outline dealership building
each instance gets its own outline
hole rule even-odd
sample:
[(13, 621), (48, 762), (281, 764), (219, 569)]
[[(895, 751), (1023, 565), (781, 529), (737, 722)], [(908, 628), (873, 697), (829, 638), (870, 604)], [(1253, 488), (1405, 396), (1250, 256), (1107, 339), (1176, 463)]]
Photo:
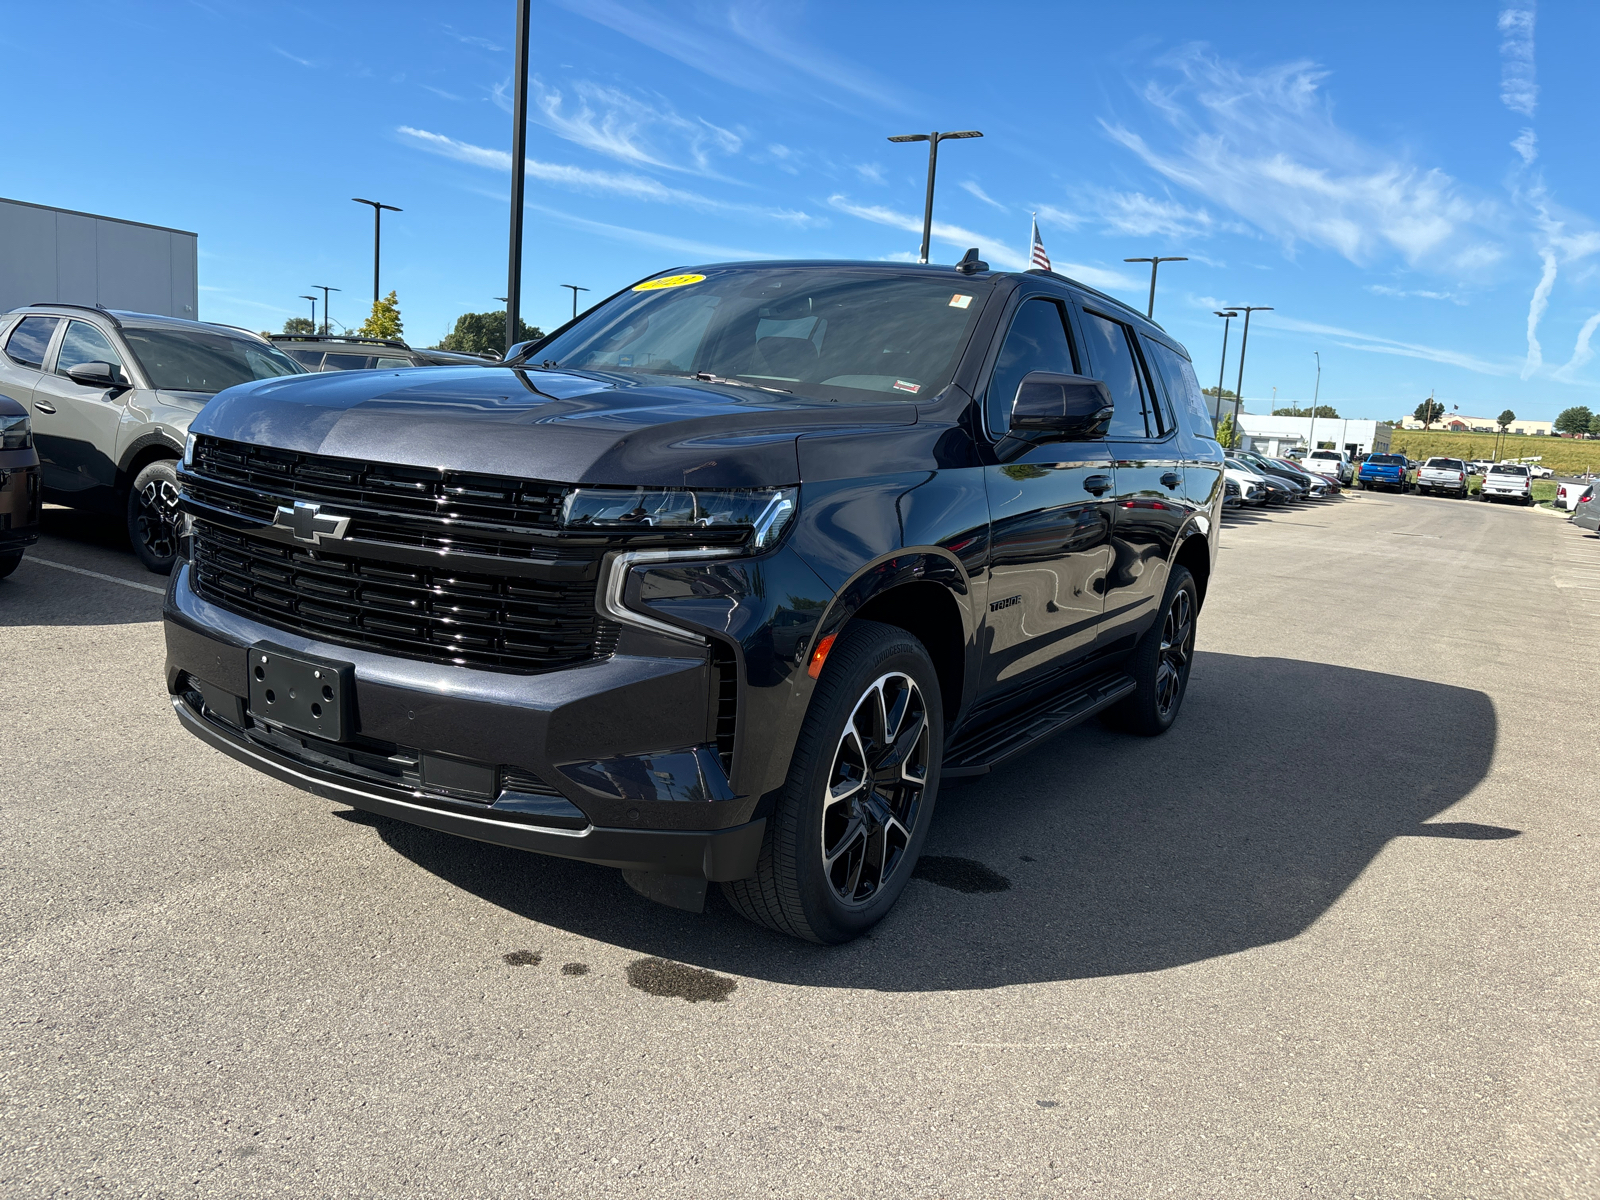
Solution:
[(1310, 448), (1313, 436), (1317, 445), (1331, 445), (1352, 455), (1388, 452), (1391, 442), (1392, 428), (1375, 420), (1273, 416), (1242, 413), (1239, 419), (1242, 447), (1269, 456), (1282, 456), (1293, 450)]
[(0, 312), (38, 302), (81, 304), (198, 320), (197, 235), (193, 232), (0, 198)]

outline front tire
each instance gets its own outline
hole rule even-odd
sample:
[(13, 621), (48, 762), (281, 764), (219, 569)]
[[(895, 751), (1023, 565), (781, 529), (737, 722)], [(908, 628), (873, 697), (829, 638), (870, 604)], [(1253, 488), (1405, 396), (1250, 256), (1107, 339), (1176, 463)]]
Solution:
[(903, 891), (919, 856), (932, 817), (943, 750), (943, 712), (937, 674), (923, 644), (900, 628), (869, 621), (852, 622), (830, 653), (805, 718), (786, 781), (767, 824), (754, 878), (722, 884), (725, 897), (743, 917), (777, 931), (820, 944), (841, 944), (860, 936), (884, 917)]
[(1192, 667), (1199, 600), (1195, 579), (1187, 567), (1174, 567), (1156, 623), (1143, 635), (1133, 653), (1131, 667), (1138, 690), (1111, 711), (1112, 722), (1127, 731), (1143, 736), (1158, 736), (1171, 727), (1180, 711)]
[(177, 477), (174, 460), (159, 460), (145, 465), (135, 478), (128, 499), (126, 528), (136, 556), (151, 571), (163, 575), (170, 574), (177, 557), (179, 526)]

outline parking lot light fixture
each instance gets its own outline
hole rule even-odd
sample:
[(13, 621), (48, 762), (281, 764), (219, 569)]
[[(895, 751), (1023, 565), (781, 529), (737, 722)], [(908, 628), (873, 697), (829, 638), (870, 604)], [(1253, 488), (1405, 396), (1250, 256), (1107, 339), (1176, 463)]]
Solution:
[(944, 140), (980, 138), (984, 136), (980, 131), (969, 130), (950, 132), (933, 132), (929, 134), (895, 135), (887, 139), (892, 142), (929, 142), (929, 161), (925, 200), (923, 231), (918, 262), (926, 264), (929, 260), (938, 143)]
[(574, 320), (578, 314), (577, 304), (578, 298), (578, 292), (591, 290), (586, 287), (580, 287), (576, 285), (562, 284), (561, 287), (572, 290), (572, 316)]
[[(324, 285), (310, 285), (315, 289), (323, 291), (323, 319), (321, 333), (325, 335), (331, 334), (331, 324), (329, 312), (329, 292), (343, 289)], [(313, 313), (313, 333), (317, 332), (315, 318)]]
[(312, 333), (315, 334), (317, 328), (316, 319), (316, 309), (317, 297), (313, 295), (303, 295), (299, 297), (311, 301), (311, 315)]
[(1224, 318), (1224, 337), (1222, 345), (1222, 354), (1219, 366), (1219, 376), (1214, 413), (1213, 428), (1214, 432), (1219, 428), (1221, 419), (1220, 410), (1222, 400), (1230, 320), (1237, 316), (1237, 312), (1228, 311), (1214, 311), (1214, 315)]
[(381, 211), (402, 212), (402, 209), (375, 201), (361, 198), (352, 198), (352, 201), (372, 206), (374, 213), (374, 267), (373, 300), (376, 305), (380, 297), (379, 282), (381, 232)]
[(1315, 422), (1317, 414), (1317, 407), (1320, 394), (1320, 352), (1313, 352), (1316, 360), (1316, 379), (1313, 403), (1311, 407), (1311, 419), (1308, 434), (1308, 442), (1307, 451), (1308, 455), (1317, 448), (1314, 439)]
[(1240, 358), (1236, 388), (1236, 399), (1234, 419), (1235, 439), (1240, 436), (1240, 420), (1242, 413), (1242, 385), (1251, 313), (1255, 311), (1272, 311), (1272, 306), (1228, 306), (1232, 309), (1244, 312), (1245, 318), (1241, 341)]
[(1170, 261), (1188, 261), (1187, 257), (1180, 256), (1124, 258), (1124, 262), (1147, 262), (1151, 264), (1151, 278), (1147, 311), (1147, 318), (1153, 319), (1153, 307), (1155, 294), (1157, 271), (1160, 263)]

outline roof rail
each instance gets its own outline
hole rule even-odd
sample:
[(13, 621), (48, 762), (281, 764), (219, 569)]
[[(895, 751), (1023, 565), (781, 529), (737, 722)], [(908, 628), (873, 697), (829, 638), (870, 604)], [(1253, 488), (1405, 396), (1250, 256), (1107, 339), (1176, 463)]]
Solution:
[(270, 341), (339, 342), (348, 342), (385, 346), (408, 350), (412, 348), (402, 340), (370, 337), (358, 335), (311, 334), (280, 334), (267, 334)]
[(26, 307), (63, 308), (93, 312), (104, 317), (111, 322), (114, 327), (121, 329), (121, 323), (110, 311), (101, 305), (88, 305), (60, 302), (33, 302)]
[(202, 322), (204, 324), (245, 333), (260, 340), (266, 340), (260, 332), (243, 327), (226, 323), (218, 322)]

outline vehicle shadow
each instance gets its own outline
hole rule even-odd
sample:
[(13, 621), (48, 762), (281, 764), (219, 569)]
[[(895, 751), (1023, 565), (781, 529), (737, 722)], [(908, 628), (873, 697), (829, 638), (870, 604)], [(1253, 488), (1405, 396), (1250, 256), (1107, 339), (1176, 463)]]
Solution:
[[(47, 506), (42, 513), (41, 531), (46, 537), (28, 549), (15, 573), (0, 581), (0, 625), (41, 627), (101, 626), (149, 623), (161, 619), (162, 595), (142, 589), (165, 589), (168, 578), (148, 572), (133, 554), (122, 520), (76, 509)], [(97, 571), (141, 586), (135, 590), (62, 571), (39, 562), (55, 563), (59, 558), (82, 570)]]
[(845, 947), (818, 947), (766, 932), (741, 920), (714, 891), (704, 915), (658, 907), (629, 891), (614, 871), (474, 843), (384, 819), (362, 817), (390, 847), (450, 883), (527, 918), (638, 952), (738, 975), (792, 984), (902, 991), (968, 989), (1161, 970), (1293, 938), (1324, 914), (1394, 837), (1425, 836), (1492, 842), (1521, 832), (1470, 823), (1425, 823), (1466, 796), (1488, 771), (1498, 730), (1492, 702), (1482, 692), (1393, 675), (1295, 660), (1201, 653), (1182, 717), (1166, 736), (1147, 740), (1117, 733), (1096, 722), (1080, 726), (973, 784), (944, 791), (924, 855), (943, 857), (926, 873), (950, 886), (915, 877), (889, 917), (868, 937)]

